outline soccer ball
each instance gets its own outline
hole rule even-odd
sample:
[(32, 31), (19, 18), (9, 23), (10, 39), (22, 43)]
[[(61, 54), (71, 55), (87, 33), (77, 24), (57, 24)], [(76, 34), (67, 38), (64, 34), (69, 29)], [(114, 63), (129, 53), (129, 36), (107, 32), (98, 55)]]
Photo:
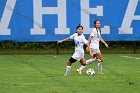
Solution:
[(91, 68), (90, 68), (86, 71), (87, 75), (91, 76), (95, 74), (95, 71)]

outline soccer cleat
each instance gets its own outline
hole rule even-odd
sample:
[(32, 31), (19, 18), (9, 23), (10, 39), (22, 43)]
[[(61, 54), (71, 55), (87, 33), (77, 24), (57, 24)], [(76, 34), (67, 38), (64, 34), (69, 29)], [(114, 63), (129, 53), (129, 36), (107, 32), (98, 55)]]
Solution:
[(77, 72), (80, 76), (82, 74), (82, 70), (81, 72), (78, 68), (77, 71)]
[(64, 78), (65, 77), (69, 75), (64, 74)]
[(101, 73), (102, 76), (104, 73)]
[(100, 73), (99, 71), (99, 75), (104, 75), (104, 73)]

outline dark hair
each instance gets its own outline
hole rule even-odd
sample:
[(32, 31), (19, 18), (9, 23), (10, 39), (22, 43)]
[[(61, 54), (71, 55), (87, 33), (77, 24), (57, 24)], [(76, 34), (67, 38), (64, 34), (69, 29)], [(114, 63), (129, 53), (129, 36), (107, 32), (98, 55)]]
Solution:
[[(95, 25), (97, 21), (101, 21), (97, 19), (94, 21), (94, 26), (96, 29), (98, 31)], [(101, 32), (101, 28), (99, 28), (100, 34)]]
[[(76, 31), (80, 26), (83, 30), (83, 26), (79, 24), (76, 28)], [(77, 31), (76, 32), (77, 34)]]
[(79, 24), (76, 29), (78, 29), (80, 26), (83, 30), (83, 26)]
[(97, 21), (101, 21), (97, 19), (94, 21), (94, 26), (97, 27), (95, 25)]

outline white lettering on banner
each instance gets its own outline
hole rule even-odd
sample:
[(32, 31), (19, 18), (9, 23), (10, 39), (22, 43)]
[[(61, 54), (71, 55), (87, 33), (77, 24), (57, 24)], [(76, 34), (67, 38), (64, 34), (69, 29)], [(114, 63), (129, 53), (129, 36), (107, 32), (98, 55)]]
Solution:
[[(89, 0), (81, 0), (81, 23), (84, 27), (84, 32), (83, 30), (84, 34), (90, 34), (90, 33), (93, 28), (90, 28), (90, 19), (89, 15), (92, 14), (97, 14), (97, 16), (103, 16), (103, 6), (97, 6), (97, 8), (89, 8)], [(108, 26), (104, 26), (104, 28), (102, 28), (102, 33), (105, 34), (110, 34), (110, 27)]]
[(119, 28), (119, 34), (133, 34), (133, 28), (131, 28), (131, 24), (133, 20), (140, 20), (140, 15), (138, 16), (139, 15), (135, 16), (137, 15), (134, 16), (136, 8), (138, 4), (138, 0), (129, 0), (128, 6), (124, 17), (123, 22), (121, 26), (121, 28)]
[[(12, 15), (14, 7), (15, 7), (16, 1), (17, 0), (7, 0), (5, 8), (0, 22), (0, 35), (11, 35), (11, 30), (9, 29), (8, 28)], [(2, 2), (2, 1), (1, 0), (1, 2)]]
[(104, 28), (101, 28), (101, 34), (110, 34), (110, 26), (104, 26)]
[(31, 29), (31, 35), (45, 35), (45, 27), (43, 30), (42, 25), (42, 15), (45, 14), (57, 14), (58, 16), (58, 28), (55, 28), (55, 34), (70, 34), (70, 29), (66, 27), (67, 23), (65, 22), (67, 22), (66, 17), (66, 0), (57, 0), (58, 5), (57, 6), (59, 7), (42, 7), (42, 0), (33, 0), (34, 4), (34, 13), (33, 11), (34, 15), (34, 20), (40, 24), (40, 26), (39, 26), (34, 23), (34, 27), (35, 28)]
[[(66, 1), (68, 0), (56, 0), (57, 2), (57, 6), (55, 7), (42, 7), (42, 1), (44, 0), (33, 0), (33, 17), (34, 21), (33, 23), (33, 27), (30, 32), (32, 36), (33, 35), (45, 35), (46, 33), (46, 32), (45, 28), (42, 27), (43, 23), (43, 20), (42, 15), (51, 14), (56, 14), (58, 17), (58, 26), (59, 27), (55, 28), (55, 34), (70, 34), (70, 30), (71, 29), (67, 28), (67, 15), (66, 11), (67, 7), (66, 6)], [(129, 0), (128, 3), (128, 4), (121, 27), (119, 28), (117, 28), (119, 34), (133, 34), (133, 29), (131, 26), (133, 20), (139, 20), (140, 22), (140, 15), (135, 15), (135, 12), (137, 7), (140, 0)], [(81, 23), (84, 27), (84, 34), (90, 34), (90, 33), (93, 28), (90, 28), (90, 14), (95, 14), (98, 16), (103, 16), (103, 6), (98, 6), (95, 8), (89, 8), (90, 0), (80, 0), (80, 3)], [(13, 12), (14, 7), (15, 9), (16, 0), (7, 0), (4, 11), (3, 12), (0, 22), (0, 35), (11, 35), (11, 29), (8, 28)], [(102, 34), (110, 34), (110, 26), (105, 25), (102, 29)], [(92, 25), (94, 25), (93, 22)], [(106, 10), (105, 12), (107, 12)], [(24, 20), (23, 18), (22, 20)]]

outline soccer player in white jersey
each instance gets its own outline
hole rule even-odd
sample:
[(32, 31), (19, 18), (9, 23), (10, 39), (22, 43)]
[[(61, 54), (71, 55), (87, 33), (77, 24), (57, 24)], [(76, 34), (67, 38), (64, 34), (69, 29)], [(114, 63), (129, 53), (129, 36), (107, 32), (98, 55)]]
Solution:
[(103, 74), (102, 69), (103, 60), (102, 59), (102, 55), (99, 48), (99, 44), (100, 40), (108, 49), (108, 44), (104, 41), (100, 34), (101, 34), (100, 21), (99, 20), (95, 20), (94, 23), (95, 28), (92, 30), (88, 40), (90, 43), (90, 51), (87, 47), (87, 51), (88, 49), (90, 53), (90, 59), (88, 60), (86, 60), (86, 65), (85, 66), (81, 66), (78, 70), (77, 68), (77, 72), (80, 74), (82, 74), (82, 70), (87, 67), (87, 65), (96, 60), (97, 58), (98, 64), (98, 72), (99, 74)]
[(75, 44), (75, 51), (71, 58), (68, 60), (66, 68), (66, 72), (65, 72), (64, 76), (68, 76), (70, 72), (71, 66), (74, 62), (79, 61), (80, 61), (81, 65), (85, 66), (86, 64), (84, 56), (84, 49), (83, 48), (84, 44), (88, 45), (86, 46), (89, 47), (89, 44), (87, 40), (86, 40), (84, 35), (83, 34), (83, 28), (80, 24), (78, 27), (77, 25), (77, 29), (76, 33), (65, 39), (58, 41), (58, 43), (62, 43), (62, 42), (70, 40), (74, 40)]

